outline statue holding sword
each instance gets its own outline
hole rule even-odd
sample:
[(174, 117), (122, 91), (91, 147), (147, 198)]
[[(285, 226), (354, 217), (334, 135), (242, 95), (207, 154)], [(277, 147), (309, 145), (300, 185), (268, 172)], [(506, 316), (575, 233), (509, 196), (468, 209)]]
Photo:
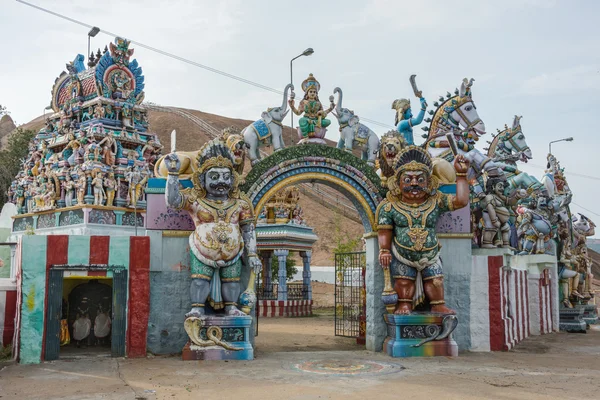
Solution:
[(422, 92), (418, 90), (416, 83), (416, 75), (411, 75), (410, 82), (415, 96), (420, 99), (421, 108), (417, 116), (413, 117), (410, 101), (409, 99), (395, 99), (391, 108), (396, 110), (395, 124), (398, 131), (402, 134), (408, 145), (414, 145), (413, 132), (413, 127), (420, 124), (423, 120), (427, 106), (426, 99), (422, 96)]

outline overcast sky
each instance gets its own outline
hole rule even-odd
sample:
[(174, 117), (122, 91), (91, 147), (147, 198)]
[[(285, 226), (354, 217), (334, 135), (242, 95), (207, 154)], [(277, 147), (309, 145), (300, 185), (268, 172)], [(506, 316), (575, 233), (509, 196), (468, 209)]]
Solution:
[[(573, 211), (583, 212), (600, 224), (600, 168), (597, 97), (600, 86), (600, 1), (505, 0), (501, 1), (414, 1), (388, 0), (320, 2), (317, 9), (308, 8), (314, 2), (262, 1), (140, 1), (108, 0), (89, 2), (70, 0), (30, 0), (35, 4), (143, 43), (280, 90), (289, 82), (289, 60), (310, 46), (316, 53), (294, 61), (294, 82), (301, 97), (300, 83), (312, 71), (321, 84), (320, 99), (325, 103), (336, 85), (344, 90), (344, 106), (354, 110), (357, 115), (391, 125), (395, 117), (390, 105), (395, 98), (408, 97), (416, 104), (408, 79), (411, 74), (417, 74), (417, 83), (431, 106), (437, 96), (454, 90), (465, 76), (476, 78), (472, 95), (489, 134), (511, 122), (515, 114), (523, 115), (522, 128), (535, 159), (522, 169), (541, 178), (549, 141), (572, 136), (575, 142), (554, 144), (553, 152), (562, 163), (574, 195)], [(19, 124), (39, 116), (49, 103), (53, 81), (77, 53), (86, 54), (88, 29), (39, 11), (12, 0), (1, 1), (0, 30), (4, 49), (0, 58), (0, 104), (6, 105)], [(282, 97), (138, 47), (134, 51), (146, 77), (146, 100), (162, 104), (190, 108), (231, 117), (257, 119), (265, 108), (281, 104)], [(92, 39), (92, 47), (103, 47), (114, 38), (102, 33)], [(339, 136), (335, 120), (327, 135), (335, 140)], [(598, 178), (591, 179), (570, 175), (569, 171)], [(388, 129), (370, 124), (379, 135)]]

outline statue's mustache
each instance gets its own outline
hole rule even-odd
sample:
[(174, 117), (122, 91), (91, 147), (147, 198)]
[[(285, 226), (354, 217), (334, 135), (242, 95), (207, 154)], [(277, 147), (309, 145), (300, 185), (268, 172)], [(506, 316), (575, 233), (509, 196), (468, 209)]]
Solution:
[(403, 188), (404, 193), (405, 192), (418, 191), (426, 191), (425, 188), (422, 187), (417, 185), (411, 185), (413, 186), (408, 186)]

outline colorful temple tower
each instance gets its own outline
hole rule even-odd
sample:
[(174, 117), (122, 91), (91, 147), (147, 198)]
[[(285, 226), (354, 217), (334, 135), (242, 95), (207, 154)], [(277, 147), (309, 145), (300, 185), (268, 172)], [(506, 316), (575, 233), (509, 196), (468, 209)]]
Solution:
[[(134, 50), (129, 48), (130, 41), (118, 37), (103, 54), (98, 51), (96, 59), (91, 57), (86, 68), (83, 55), (78, 55), (57, 78), (52, 89), (51, 108), (55, 112), (46, 119), (46, 124), (30, 143), (30, 151), (12, 185), (10, 195), (19, 212), (13, 223), (13, 232), (18, 233), (33, 229), (41, 233), (58, 229), (63, 232), (65, 227), (93, 224), (130, 227), (143, 226), (143, 211), (146, 206), (144, 191), (147, 181), (152, 175), (155, 161), (163, 149), (156, 134), (148, 132), (147, 110), (142, 104), (144, 97), (144, 77), (136, 59), (129, 61)], [(80, 235), (93, 232), (77, 231)]]

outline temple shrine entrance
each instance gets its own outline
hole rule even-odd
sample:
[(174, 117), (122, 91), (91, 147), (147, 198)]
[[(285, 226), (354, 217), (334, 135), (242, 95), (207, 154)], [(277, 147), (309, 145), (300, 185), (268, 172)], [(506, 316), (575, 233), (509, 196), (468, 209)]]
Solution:
[[(379, 350), (385, 336), (385, 324), (381, 317), (385, 311), (376, 309), (379, 303), (372, 301), (372, 311), (368, 307), (366, 286), (369, 277), (380, 276), (381, 271), (375, 271), (377, 252), (377, 243), (375, 214), (377, 206), (384, 198), (385, 191), (373, 167), (351, 154), (335, 148), (312, 144), (307, 144), (283, 149), (255, 164), (246, 177), (241, 190), (245, 192), (254, 207), (256, 215), (261, 215), (267, 203), (289, 186), (304, 183), (319, 183), (334, 189), (346, 197), (356, 208), (364, 229), (364, 252), (343, 254), (336, 260), (335, 305), (329, 316), (323, 316), (331, 321), (328, 330), (333, 350), (356, 349), (357, 343), (366, 345), (368, 350)], [(277, 298), (293, 296), (304, 297), (310, 294), (310, 254), (300, 253), (303, 259), (303, 280), (297, 284), (281, 282), (286, 276), (280, 272), (275, 286), (284, 288), (285, 292), (278, 292)], [(273, 276), (267, 276), (263, 273), (258, 284), (259, 298), (269, 295), (275, 300)], [(275, 324), (260, 315), (256, 350), (261, 351), (260, 342), (266, 324)], [(272, 255), (277, 257), (280, 265), (279, 271), (284, 271), (288, 249), (274, 250)], [(297, 326), (297, 336), (303, 335), (304, 328), (316, 330), (321, 328), (312, 326), (314, 320), (301, 318), (306, 323)], [(368, 318), (382, 319), (371, 325), (378, 328), (366, 333)], [(282, 326), (292, 322), (281, 322)]]
[(125, 356), (125, 338), (127, 283), (127, 271), (120, 267), (55, 265), (49, 270), (48, 295), (48, 305), (46, 319), (45, 360), (49, 361), (64, 357), (99, 355)]

